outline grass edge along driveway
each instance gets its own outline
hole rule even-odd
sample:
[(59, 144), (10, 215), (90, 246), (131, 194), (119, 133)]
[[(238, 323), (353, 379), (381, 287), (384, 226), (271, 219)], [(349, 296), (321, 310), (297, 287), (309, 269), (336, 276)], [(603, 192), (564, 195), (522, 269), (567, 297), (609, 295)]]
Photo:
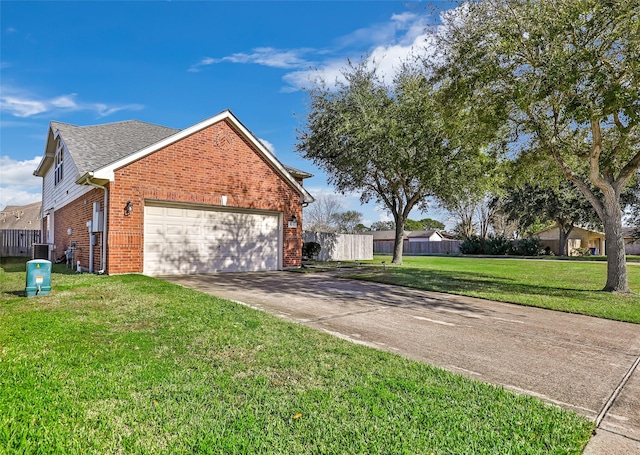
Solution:
[[(600, 291), (606, 280), (606, 263), (600, 262), (538, 260), (431, 256), (405, 256), (401, 266), (391, 265), (391, 257), (378, 256), (367, 263), (368, 267), (346, 275), (351, 278), (411, 287), (426, 290), (448, 293), (537, 307), (640, 324), (640, 264), (628, 264), (628, 275), (630, 286), (636, 295), (623, 295)], [(386, 266), (381, 267), (383, 260)]]
[(52, 295), (32, 298), (17, 296), (24, 288), (24, 272), (1, 269), (0, 338), (0, 453), (270, 453), (355, 453), (500, 454), (580, 453), (590, 436), (594, 424), (574, 413), (430, 366), (345, 341), (234, 303), (141, 275), (100, 276), (52, 274)]

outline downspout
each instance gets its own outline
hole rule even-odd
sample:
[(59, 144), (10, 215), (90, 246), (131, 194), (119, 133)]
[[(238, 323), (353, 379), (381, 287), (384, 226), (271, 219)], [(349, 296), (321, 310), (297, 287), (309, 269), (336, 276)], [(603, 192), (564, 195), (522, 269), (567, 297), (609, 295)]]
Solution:
[[(104, 204), (103, 230), (102, 243), (101, 266), (101, 272), (104, 273), (106, 268), (107, 237), (108, 215), (108, 190), (105, 186), (99, 185), (91, 181), (89, 176), (87, 176), (85, 182), (86, 184), (103, 190), (104, 192), (104, 199), (103, 206)], [(90, 239), (90, 248), (94, 247), (93, 246)]]

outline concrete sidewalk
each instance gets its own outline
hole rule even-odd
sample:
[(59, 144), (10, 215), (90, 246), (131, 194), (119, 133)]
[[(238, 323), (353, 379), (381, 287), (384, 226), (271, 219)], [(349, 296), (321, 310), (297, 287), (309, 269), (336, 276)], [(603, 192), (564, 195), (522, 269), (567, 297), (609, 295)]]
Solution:
[(540, 399), (571, 410), (601, 423), (584, 454), (640, 454), (640, 367), (634, 368), (640, 357), (640, 326), (631, 324), (522, 306), (381, 284), (342, 279), (328, 273), (304, 274), (285, 272), (255, 273), (161, 277), (178, 284), (251, 306), (358, 343), (393, 352), (485, 382), (501, 385), (510, 390), (535, 396)]

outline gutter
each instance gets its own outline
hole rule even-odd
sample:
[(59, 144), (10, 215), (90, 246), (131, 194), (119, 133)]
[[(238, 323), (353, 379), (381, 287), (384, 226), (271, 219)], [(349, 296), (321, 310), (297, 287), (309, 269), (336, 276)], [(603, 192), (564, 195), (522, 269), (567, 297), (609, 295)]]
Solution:
[[(103, 228), (101, 262), (101, 272), (104, 273), (106, 268), (107, 239), (108, 213), (108, 189), (104, 186), (95, 183), (91, 181), (91, 172), (84, 175), (85, 179), (84, 184), (100, 189), (104, 190), (104, 203), (103, 201), (104, 209)], [(90, 248), (94, 247), (90, 244)]]

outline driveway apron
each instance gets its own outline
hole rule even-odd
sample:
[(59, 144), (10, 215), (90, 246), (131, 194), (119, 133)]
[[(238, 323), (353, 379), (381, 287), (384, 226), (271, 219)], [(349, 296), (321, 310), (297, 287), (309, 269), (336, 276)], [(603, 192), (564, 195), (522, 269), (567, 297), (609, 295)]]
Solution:
[(207, 293), (242, 303), (354, 342), (389, 351), (485, 382), (501, 385), (510, 390), (530, 395), (578, 413), (600, 423), (596, 434), (584, 454), (640, 454), (640, 352), (640, 326), (632, 324), (523, 306), (381, 284), (342, 279), (334, 274), (323, 273), (307, 274), (287, 272), (175, 276), (161, 278)]

